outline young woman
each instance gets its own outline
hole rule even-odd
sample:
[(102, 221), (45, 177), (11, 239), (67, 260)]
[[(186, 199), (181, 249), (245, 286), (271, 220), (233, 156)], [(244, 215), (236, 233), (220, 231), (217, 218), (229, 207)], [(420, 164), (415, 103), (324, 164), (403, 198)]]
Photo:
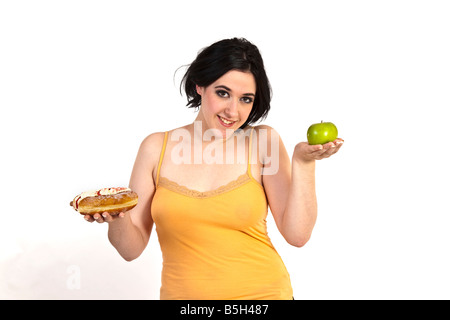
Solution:
[(161, 299), (292, 299), (292, 289), (288, 272), (267, 234), (266, 219), (269, 206), (279, 231), (290, 245), (301, 247), (309, 240), (317, 217), (317, 208), (315, 190), (315, 161), (335, 154), (343, 144), (342, 139), (322, 145), (313, 145), (303, 142), (297, 143), (291, 160), (278, 134), (273, 128), (263, 125), (251, 126), (267, 115), (270, 107), (271, 91), (261, 56), (256, 46), (244, 39), (235, 38), (220, 41), (201, 51), (188, 69), (182, 81), (188, 100), (188, 106), (199, 108), (195, 121), (181, 128), (151, 134), (141, 143), (130, 180), (130, 186), (139, 196), (139, 204), (129, 212), (113, 216), (106, 213), (85, 217), (89, 222), (109, 223), (108, 238), (123, 258), (129, 261), (137, 258), (146, 247), (155, 223), (163, 257)]

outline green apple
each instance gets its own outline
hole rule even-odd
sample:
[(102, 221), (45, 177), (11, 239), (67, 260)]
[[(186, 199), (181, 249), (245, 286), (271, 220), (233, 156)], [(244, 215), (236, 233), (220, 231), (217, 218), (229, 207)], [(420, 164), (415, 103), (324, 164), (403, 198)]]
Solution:
[(321, 121), (321, 123), (317, 123), (310, 126), (307, 132), (307, 136), (308, 142), (311, 145), (325, 144), (334, 141), (338, 136), (338, 132), (337, 128), (333, 123), (329, 122), (325, 122)]

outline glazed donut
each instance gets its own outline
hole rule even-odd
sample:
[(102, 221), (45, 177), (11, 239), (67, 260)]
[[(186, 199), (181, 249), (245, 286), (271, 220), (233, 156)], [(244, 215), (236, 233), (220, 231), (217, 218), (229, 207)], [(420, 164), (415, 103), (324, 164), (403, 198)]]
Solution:
[(128, 188), (118, 187), (120, 188), (103, 188), (99, 190), (84, 192), (76, 196), (70, 204), (75, 210), (84, 215), (92, 215), (96, 213), (108, 212), (112, 215), (127, 211), (135, 207), (138, 202), (138, 196), (135, 192)]

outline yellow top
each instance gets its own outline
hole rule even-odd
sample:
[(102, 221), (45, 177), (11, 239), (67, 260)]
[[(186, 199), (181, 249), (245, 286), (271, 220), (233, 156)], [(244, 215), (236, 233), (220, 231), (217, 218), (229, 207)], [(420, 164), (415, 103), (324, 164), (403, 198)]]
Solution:
[[(268, 207), (264, 190), (261, 184), (252, 177), (249, 160), (247, 172), (234, 181), (212, 191), (201, 192), (187, 188), (159, 175), (167, 141), (166, 132), (157, 172), (156, 189), (151, 210), (163, 256), (162, 284), (160, 294), (160, 299), (188, 299), (192, 300), (235, 299), (292, 299), (293, 294), (289, 275), (281, 258), (273, 246), (267, 234), (266, 221)], [(251, 147), (251, 134), (249, 142)]]

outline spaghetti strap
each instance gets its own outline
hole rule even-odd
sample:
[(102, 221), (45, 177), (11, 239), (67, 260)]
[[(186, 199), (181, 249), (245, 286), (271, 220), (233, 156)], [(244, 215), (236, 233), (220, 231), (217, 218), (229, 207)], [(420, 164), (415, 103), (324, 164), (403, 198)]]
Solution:
[(252, 156), (251, 158), (253, 146), (252, 143), (252, 137), (254, 129), (253, 127), (249, 130), (251, 130), (249, 138), (249, 145), (248, 158), (248, 162), (247, 173), (250, 178), (253, 179), (251, 172), (251, 162)]
[(165, 152), (167, 141), (168, 135), (168, 131), (165, 132), (164, 141), (161, 152), (158, 166), (157, 171), (156, 181), (155, 185), (158, 186), (159, 181), (160, 171), (161, 167)]

